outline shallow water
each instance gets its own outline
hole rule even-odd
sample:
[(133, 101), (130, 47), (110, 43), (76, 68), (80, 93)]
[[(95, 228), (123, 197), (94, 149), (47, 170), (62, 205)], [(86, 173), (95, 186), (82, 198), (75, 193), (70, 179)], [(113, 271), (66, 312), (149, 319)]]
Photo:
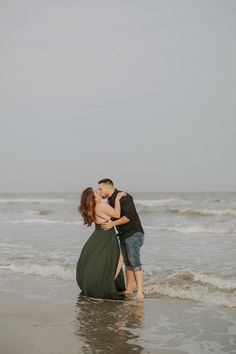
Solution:
[(235, 339), (236, 327), (236, 309), (193, 301), (173, 298), (159, 295), (154, 298), (145, 298), (144, 302), (138, 302), (134, 300), (122, 301), (113, 301), (88, 299), (79, 295), (76, 281), (68, 280), (62, 281), (58, 278), (40, 277), (5, 270), (1, 272), (0, 303), (0, 343), (1, 352), (8, 354), (16, 353), (21, 354), (29, 353), (36, 354), (56, 354), (61, 353), (80, 354), (100, 353), (107, 354), (114, 353), (119, 354), (135, 352), (145, 354), (232, 354), (236, 352), (236, 343)]

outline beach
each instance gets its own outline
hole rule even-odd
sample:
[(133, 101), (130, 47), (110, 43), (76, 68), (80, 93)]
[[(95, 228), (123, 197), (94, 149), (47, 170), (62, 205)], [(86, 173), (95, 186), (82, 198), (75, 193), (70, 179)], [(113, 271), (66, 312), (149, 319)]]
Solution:
[(124, 301), (99, 301), (85, 298), (80, 296), (76, 285), (73, 281), (68, 281), (63, 284), (57, 279), (41, 278), (28, 275), (2, 272), (1, 276), (0, 309), (0, 332), (1, 354), (27, 354), (53, 354), (66, 353), (70, 354), (85, 353), (158, 353), (162, 354), (203, 353), (234, 353), (236, 349), (235, 337), (236, 323), (236, 309), (230, 309), (226, 307), (202, 304), (197, 302), (171, 298), (161, 295), (157, 298), (145, 298), (144, 302), (138, 302), (134, 300)]
[(144, 271), (144, 301), (137, 302), (131, 298), (126, 301), (108, 301), (89, 299), (80, 296), (80, 290), (75, 279), (76, 264), (84, 244), (93, 231), (93, 227), (89, 228), (85, 227), (77, 211), (79, 200), (79, 193), (21, 193), (0, 195), (0, 327), (0, 352), (4, 354), (112, 353), (142, 353), (173, 354), (188, 353), (193, 354), (236, 353), (236, 267), (235, 263), (236, 235), (236, 193), (152, 193), (140, 192), (132, 194), (145, 231), (145, 240), (140, 252)]

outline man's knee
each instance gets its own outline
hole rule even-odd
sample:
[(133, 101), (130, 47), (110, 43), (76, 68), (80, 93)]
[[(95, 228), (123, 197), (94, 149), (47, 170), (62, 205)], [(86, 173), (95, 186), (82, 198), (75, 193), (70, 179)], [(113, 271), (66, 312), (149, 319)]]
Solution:
[(138, 232), (136, 233), (135, 233), (131, 236), (124, 240), (123, 240), (122, 244), (124, 260), (125, 265), (127, 270), (139, 271), (142, 270), (142, 265), (140, 259), (140, 247), (142, 246), (144, 238), (144, 234)]
[(133, 271), (138, 271), (142, 270), (142, 265), (140, 259), (140, 257), (130, 257), (129, 260), (129, 262), (131, 266)]

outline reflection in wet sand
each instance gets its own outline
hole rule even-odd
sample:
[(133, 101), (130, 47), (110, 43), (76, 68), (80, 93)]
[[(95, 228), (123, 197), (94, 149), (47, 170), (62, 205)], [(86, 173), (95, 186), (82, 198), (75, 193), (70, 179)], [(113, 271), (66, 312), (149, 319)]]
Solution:
[(144, 348), (134, 342), (138, 339), (138, 335), (132, 333), (129, 329), (143, 327), (143, 302), (121, 301), (107, 301), (91, 299), (82, 296), (78, 296), (75, 308), (76, 316), (75, 329), (74, 333), (84, 340), (83, 353), (109, 353), (113, 352), (118, 353), (130, 353), (134, 351), (136, 353), (143, 353)]

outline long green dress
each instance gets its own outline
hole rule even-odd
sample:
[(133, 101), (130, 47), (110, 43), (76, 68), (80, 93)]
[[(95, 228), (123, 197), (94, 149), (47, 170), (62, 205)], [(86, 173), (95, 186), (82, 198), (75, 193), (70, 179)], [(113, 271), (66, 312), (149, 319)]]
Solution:
[(107, 230), (103, 229), (100, 224), (95, 224), (95, 228), (94, 231), (85, 244), (82, 250), (76, 266), (76, 280), (78, 285), (81, 290), (81, 295), (94, 298), (104, 299), (125, 300), (125, 295), (117, 293), (125, 290), (125, 284), (123, 271), (122, 268), (115, 280), (115, 275), (120, 254), (120, 249), (115, 230), (114, 228)]

